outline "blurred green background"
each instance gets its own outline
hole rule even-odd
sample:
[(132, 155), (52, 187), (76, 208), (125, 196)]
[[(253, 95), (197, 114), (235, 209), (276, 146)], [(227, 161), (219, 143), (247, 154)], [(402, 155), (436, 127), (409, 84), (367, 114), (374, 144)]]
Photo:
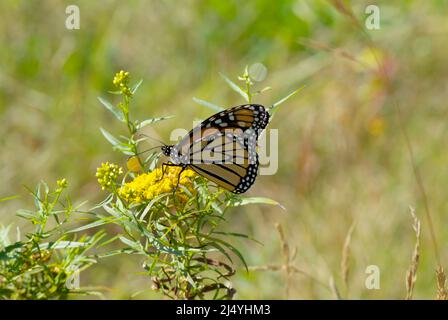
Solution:
[[(447, 266), (448, 231), (446, 227), (448, 205), (446, 194), (448, 178), (447, 75), (448, 2), (442, 0), (420, 1), (375, 1), (381, 11), (381, 29), (367, 32), (378, 45), (377, 54), (391, 76), (390, 86), (375, 70), (376, 64), (361, 31), (328, 0), (244, 1), (36, 1), (2, 0), (0, 4), (0, 198), (16, 194), (22, 197), (0, 204), (0, 223), (22, 226), (14, 211), (20, 208), (30, 208), (32, 204), (23, 186), (33, 186), (42, 179), (52, 182), (64, 176), (70, 182), (70, 194), (79, 202), (87, 199), (91, 205), (104, 197), (94, 177), (96, 167), (106, 159), (125, 165), (126, 159), (112, 149), (99, 130), (99, 126), (116, 133), (125, 131), (97, 101), (96, 96), (107, 96), (114, 73), (122, 69), (130, 71), (134, 81), (144, 80), (132, 104), (134, 116), (140, 119), (165, 115), (176, 115), (173, 119), (159, 123), (148, 133), (165, 141), (174, 127), (191, 128), (192, 120), (206, 117), (213, 112), (195, 104), (191, 97), (197, 97), (228, 107), (244, 102), (228, 88), (217, 73), (222, 72), (235, 80), (246, 65), (261, 62), (268, 68), (267, 79), (257, 85), (274, 88), (254, 101), (268, 105), (305, 83), (307, 88), (282, 106), (270, 126), (279, 129), (279, 170), (275, 176), (260, 176), (249, 194), (270, 197), (282, 203), (287, 209), (257, 205), (233, 210), (223, 228), (249, 234), (263, 243), (235, 241), (251, 266), (284, 265), (280, 238), (274, 223), (283, 227), (289, 248), (297, 254), (292, 264), (307, 274), (295, 273), (288, 278), (282, 270), (252, 271), (247, 274), (241, 264), (233, 283), (239, 298), (301, 299), (334, 298), (336, 287), (343, 298), (389, 299), (404, 298), (406, 275), (415, 241), (409, 206), (413, 206), (422, 222), (421, 258), (415, 292), (415, 298), (433, 299), (436, 295), (435, 262), (422, 202), (393, 103), (398, 100), (427, 194), (443, 264)], [(141, 261), (135, 257), (121, 256), (104, 260), (81, 275), (81, 285), (104, 286), (107, 298), (130, 298), (134, 292), (150, 288), (150, 280), (141, 274)], [(364, 286), (367, 265), (377, 265), (381, 271), (380, 290), (369, 290)], [(65, 9), (71, 3), (80, 7), (81, 25), (79, 30), (67, 30)], [(345, 239), (352, 223), (355, 227), (351, 237), (347, 283), (343, 279), (341, 264)], [(356, 17), (364, 24), (366, 6), (372, 1), (353, 1), (351, 6)], [(160, 298), (159, 294), (146, 291), (136, 298)]]

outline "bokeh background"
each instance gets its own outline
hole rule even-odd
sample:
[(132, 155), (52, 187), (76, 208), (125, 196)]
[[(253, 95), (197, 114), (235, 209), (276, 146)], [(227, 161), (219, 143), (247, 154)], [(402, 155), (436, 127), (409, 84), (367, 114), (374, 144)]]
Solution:
[[(436, 294), (435, 269), (437, 265), (430, 240), (422, 196), (417, 186), (405, 141), (398, 120), (402, 121), (408, 133), (426, 192), (443, 265), (447, 266), (447, 212), (448, 154), (447, 63), (448, 3), (442, 0), (418, 1), (374, 1), (381, 11), (381, 29), (366, 32), (378, 46), (373, 55), (364, 33), (330, 1), (319, 0), (245, 1), (55, 1), (2, 0), (0, 6), (0, 198), (17, 194), (21, 198), (0, 203), (0, 223), (22, 226), (14, 211), (33, 206), (24, 186), (33, 186), (42, 179), (53, 183), (64, 176), (69, 182), (71, 195), (78, 202), (88, 200), (91, 205), (104, 197), (94, 178), (96, 167), (106, 159), (125, 165), (126, 159), (112, 149), (99, 130), (99, 126), (116, 133), (125, 131), (99, 103), (96, 97), (111, 90), (113, 74), (122, 69), (130, 71), (134, 81), (144, 80), (133, 102), (133, 113), (138, 119), (173, 114), (174, 119), (156, 124), (150, 134), (166, 141), (173, 128), (191, 128), (192, 120), (207, 117), (212, 111), (193, 103), (192, 97), (198, 97), (228, 107), (242, 103), (241, 98), (227, 87), (217, 73), (222, 72), (235, 80), (247, 64), (263, 63), (268, 71), (267, 78), (256, 86), (270, 85), (273, 89), (256, 98), (256, 102), (268, 105), (304, 84), (306, 88), (283, 105), (270, 125), (279, 130), (279, 171), (273, 176), (261, 176), (248, 194), (270, 197), (282, 203), (287, 209), (260, 205), (238, 208), (229, 213), (225, 229), (249, 234), (261, 242), (235, 241), (250, 265), (268, 269), (245, 272), (241, 264), (233, 282), (238, 298), (313, 299), (341, 298), (400, 299), (406, 295), (405, 279), (415, 241), (409, 206), (413, 206), (422, 223), (421, 257), (415, 291), (415, 298), (432, 299)], [(103, 286), (107, 298), (130, 298), (138, 291), (148, 289), (152, 283), (141, 273), (141, 260), (130, 256), (117, 256), (103, 261), (81, 275), (81, 285)], [(289, 250), (296, 254), (291, 264), (304, 272), (287, 277), (284, 270), (274, 270), (266, 265), (284, 265), (285, 259), (276, 223), (281, 224)], [(79, 5), (81, 17), (81, 29), (67, 31), (65, 9), (68, 4)], [(369, 290), (365, 288), (366, 268), (376, 264), (381, 270), (380, 290)], [(373, 1), (344, 1), (364, 26), (365, 7)], [(344, 243), (353, 224), (349, 254), (343, 254)], [(146, 290), (135, 298), (160, 298), (159, 294)], [(389, 73), (389, 80), (376, 71), (378, 60)], [(395, 101), (403, 113), (398, 119)]]

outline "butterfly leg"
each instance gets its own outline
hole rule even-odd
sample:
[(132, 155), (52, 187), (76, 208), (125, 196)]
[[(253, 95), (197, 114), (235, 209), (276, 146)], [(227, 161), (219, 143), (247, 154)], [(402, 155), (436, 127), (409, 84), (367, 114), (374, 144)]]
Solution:
[(170, 166), (174, 167), (175, 166), (179, 166), (174, 164), (168, 163), (162, 163), (162, 176), (161, 178), (157, 180), (157, 182), (161, 181), (164, 177), (166, 172), (166, 167), (170, 167)]
[(162, 174), (161, 178), (157, 179), (157, 182), (161, 181), (161, 179), (162, 181), (165, 175), (166, 169), (165, 169), (168, 164), (164, 163), (162, 163)]
[(164, 176), (166, 171), (166, 167), (177, 167), (181, 166), (182, 168), (178, 175), (177, 180), (177, 182), (175, 187), (173, 190), (173, 198), (179, 186), (180, 182), (181, 175), (186, 168), (186, 166), (169, 163), (163, 163), (162, 166), (162, 178), (158, 180), (158, 181), (162, 180)]
[(177, 182), (177, 183), (173, 191), (173, 198), (178, 188), (180, 183), (181, 175), (186, 168), (185, 166), (182, 166), (182, 168), (178, 175)]

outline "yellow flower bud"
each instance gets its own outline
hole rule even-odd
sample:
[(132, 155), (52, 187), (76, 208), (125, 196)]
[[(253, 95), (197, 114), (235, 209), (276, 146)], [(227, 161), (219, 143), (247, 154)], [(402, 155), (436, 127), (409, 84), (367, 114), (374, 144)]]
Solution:
[(101, 186), (102, 190), (106, 189), (116, 183), (118, 178), (123, 172), (122, 168), (115, 164), (111, 164), (108, 162), (104, 163), (102, 163), (100, 167), (97, 169), (96, 175), (98, 182)]
[(127, 167), (129, 171), (136, 172), (140, 171), (142, 168), (139, 160), (138, 157), (134, 156), (132, 157), (130, 157), (127, 162)]

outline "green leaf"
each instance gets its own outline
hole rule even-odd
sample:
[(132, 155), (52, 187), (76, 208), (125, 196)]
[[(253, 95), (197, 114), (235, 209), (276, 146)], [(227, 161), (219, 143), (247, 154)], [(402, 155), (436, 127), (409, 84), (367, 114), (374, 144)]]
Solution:
[(0, 198), (0, 202), (2, 202), (11, 200), (21, 197), (18, 195), (14, 195), (12, 196), (7, 197), (3, 198)]
[(118, 213), (114, 208), (107, 205), (103, 205), (104, 210), (111, 215), (118, 219), (119, 219), (121, 215), (119, 211)]
[(124, 244), (137, 251), (142, 251), (142, 247), (141, 244), (135, 241), (133, 241), (123, 236), (119, 236), (119, 240), (123, 242)]
[(109, 204), (113, 199), (113, 194), (109, 194), (105, 199), (93, 207), (89, 209), (89, 211), (93, 211), (102, 207), (105, 205)]
[(41, 180), (41, 182), (40, 182), (44, 187), (45, 195), (49, 195), (48, 194), (50, 190), (50, 189), (48, 185), (45, 181)]
[(96, 247), (99, 248), (107, 245), (115, 241), (119, 238), (119, 235), (115, 235), (117, 236), (112, 237), (101, 243)]
[(35, 189), (34, 193), (31, 193), (34, 199), (35, 207), (40, 211), (42, 211), (43, 207), (42, 208), (42, 203), (40, 199), (41, 195), (41, 183), (38, 183), (35, 188)]
[(9, 236), (8, 236), (11, 226), (11, 225), (4, 227), (1, 224), (0, 226), (0, 250), (9, 245), (10, 245)]
[(160, 200), (161, 199), (167, 196), (167, 194), (162, 194), (155, 197), (155, 198), (150, 201), (143, 211), (139, 218), (140, 220), (144, 220), (147, 214), (151, 209), (155, 203), (159, 202)]
[(106, 91), (109, 93), (115, 95), (120, 95), (123, 93), (119, 90), (115, 90), (117, 91)]
[(143, 79), (142, 79), (131, 89), (131, 93), (134, 94), (138, 89), (142, 83), (143, 81)]
[(160, 117), (148, 119), (141, 122), (136, 126), (136, 129), (140, 129), (148, 125), (161, 121), (173, 118), (175, 116), (166, 116), (164, 117)]
[(122, 145), (121, 144), (121, 142), (111, 134), (104, 129), (102, 128), (100, 128), (100, 130), (104, 137), (114, 146)]
[(121, 110), (120, 110), (114, 106), (108, 101), (100, 97), (97, 97), (101, 104), (108, 110), (112, 113), (114, 114), (114, 115), (119, 121), (124, 122), (125, 122), (125, 119), (123, 114)]
[(233, 263), (233, 261), (231, 257), (222, 246), (215, 242), (211, 242), (207, 245), (216, 248), (217, 251), (222, 253), (229, 261), (231, 263)]
[(219, 74), (226, 82), (230, 87), (231, 88), (238, 93), (248, 102), (249, 102), (249, 98), (246, 92), (236, 84), (233, 82), (227, 77), (224, 74), (220, 73)]
[(270, 90), (272, 89), (271, 87), (267, 86), (268, 87), (264, 87), (264, 88), (253, 93), (252, 96), (254, 96)]
[[(246, 262), (243, 256), (238, 249), (237, 249), (232, 245), (224, 240), (213, 237), (206, 236), (208, 239), (214, 241), (216, 247), (216, 242), (220, 243), (230, 250), (231, 251), (236, 255), (237, 255), (240, 260), (241, 260), (245, 267), (246, 271), (248, 271), (248, 267)], [(222, 252), (221, 249), (220, 251)]]
[(48, 248), (55, 249), (60, 249), (73, 248), (84, 247), (88, 245), (89, 244), (85, 242), (67, 241), (57, 241), (59, 242), (55, 242), (43, 243), (39, 244), (39, 248), (42, 249), (50, 249)]
[(183, 253), (180, 251), (175, 249), (164, 244), (158, 239), (150, 232), (137, 221), (136, 220), (136, 225), (137, 227), (142, 233), (153, 247), (159, 251), (171, 254), (176, 254), (174, 255), (181, 256)]
[(21, 248), (26, 244), (22, 242), (15, 242), (15, 243), (10, 245), (6, 247), (1, 251), (0, 252), (0, 261), (9, 259), (9, 253), (12, 252), (17, 249)]
[(146, 165), (148, 166), (148, 170), (151, 171), (155, 170), (158, 164), (158, 161), (161, 155), (161, 152), (154, 152), (156, 153), (151, 153), (144, 161), (145, 167)]
[(195, 282), (187, 270), (185, 269), (185, 265), (180, 261), (177, 262), (179, 270), (181, 270), (183, 274), (186, 278), (189, 283), (191, 284), (193, 288), (196, 288), (197, 286)]
[(106, 224), (110, 223), (112, 221), (116, 219), (104, 218), (99, 220), (98, 220), (88, 224), (82, 226), (71, 230), (67, 231), (67, 233), (72, 233), (81, 231), (89, 229)]
[(272, 110), (275, 108), (286, 101), (300, 91), (304, 88), (305, 88), (305, 85), (303, 85), (303, 86), (296, 90), (291, 93), (285, 97), (281, 99), (270, 106), (269, 110), (272, 115), (278, 110)]
[(276, 205), (285, 210), (286, 210), (285, 207), (278, 202), (272, 199), (264, 197), (244, 197), (246, 198), (241, 198), (233, 200), (230, 200), (230, 204), (234, 206), (243, 206), (249, 204), (261, 204)]
[(128, 156), (134, 156), (135, 154), (131, 149), (131, 148), (125, 145), (122, 144), (120, 145), (113, 146), (113, 149), (116, 150), (117, 150)]
[(259, 243), (257, 244), (263, 245), (263, 243), (248, 235), (240, 233), (233, 232), (215, 231), (213, 233), (227, 236), (231, 236), (245, 238), (253, 241)]
[(98, 254), (99, 259), (100, 258), (104, 258), (113, 256), (118, 255), (123, 253), (130, 254), (140, 253), (141, 252), (130, 248), (124, 248), (122, 249), (114, 250), (104, 253)]
[(36, 216), (35, 212), (28, 210), (22, 209), (18, 209), (20, 210), (17, 210), (16, 214), (20, 217), (31, 220), (36, 218)]
[(193, 97), (193, 101), (199, 104), (200, 105), (204, 106), (211, 109), (215, 111), (220, 111), (224, 110), (224, 108), (209, 102), (195, 97)]

